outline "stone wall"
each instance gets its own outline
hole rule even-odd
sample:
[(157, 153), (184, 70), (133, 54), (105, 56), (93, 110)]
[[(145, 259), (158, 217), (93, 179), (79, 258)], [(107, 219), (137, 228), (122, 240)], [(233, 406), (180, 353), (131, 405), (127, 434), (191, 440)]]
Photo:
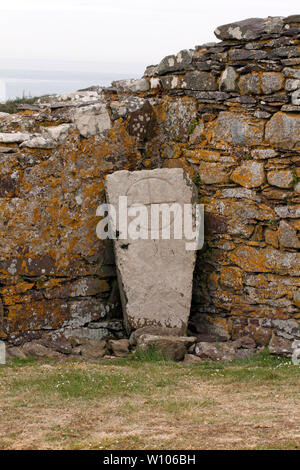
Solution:
[(122, 337), (121, 314), (111, 247), (96, 238), (96, 209), (105, 198), (103, 182), (107, 174), (120, 169), (130, 170), (183, 167), (198, 185), (199, 201), (206, 206), (206, 240), (204, 249), (199, 252), (194, 280), (194, 290), (190, 329), (195, 333), (230, 340), (249, 333), (259, 346), (270, 344), (274, 351), (287, 347), (291, 339), (299, 337), (300, 308), (300, 157), (300, 15), (286, 18), (251, 19), (217, 28), (215, 34), (222, 41), (198, 46), (164, 58), (157, 66), (148, 67), (142, 79), (114, 82), (110, 88), (95, 87), (66, 95), (40, 98), (34, 106), (25, 106), (15, 115), (0, 114), (0, 199), (1, 221), (0, 260), (0, 338), (18, 344), (50, 332), (83, 335), (96, 339), (109, 335)]

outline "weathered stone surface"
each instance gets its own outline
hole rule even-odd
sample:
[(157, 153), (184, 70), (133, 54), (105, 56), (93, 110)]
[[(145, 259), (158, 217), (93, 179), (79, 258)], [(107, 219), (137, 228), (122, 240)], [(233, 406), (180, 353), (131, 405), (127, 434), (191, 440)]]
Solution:
[(221, 141), (225, 141), (230, 144), (239, 145), (258, 145), (262, 142), (264, 129), (264, 124), (261, 120), (254, 119), (247, 115), (222, 111), (220, 112), (217, 120), (216, 135), (217, 140)]
[(286, 356), (290, 357), (292, 353), (292, 342), (284, 338), (280, 337), (275, 334), (273, 334), (271, 340), (269, 344), (269, 350), (271, 354)]
[(294, 175), (292, 171), (293, 170), (279, 170), (275, 171), (272, 171), (268, 172), (267, 177), (268, 183), (271, 185), (276, 186), (280, 188), (289, 188), (293, 186), (294, 182)]
[(30, 356), (43, 358), (60, 357), (59, 353), (51, 349), (46, 347), (34, 340), (34, 341), (24, 344), (21, 349), (22, 351), (26, 356), (26, 357), (30, 357)]
[(256, 149), (251, 151), (251, 154), (254, 159), (258, 159), (258, 160), (262, 159), (263, 160), (267, 159), (274, 158), (277, 156), (277, 152), (275, 150), (271, 149)]
[(238, 75), (235, 70), (234, 68), (229, 66), (224, 71), (221, 76), (219, 88), (220, 88), (220, 91), (235, 91), (236, 87), (236, 82)]
[(141, 141), (149, 139), (153, 137), (155, 121), (155, 117), (153, 109), (149, 101), (145, 101), (144, 105), (140, 108), (135, 111), (133, 111), (130, 115), (128, 123), (128, 132), (131, 136), (135, 136)]
[(193, 354), (185, 354), (183, 364), (187, 365), (194, 364), (204, 361), (201, 358)]
[(291, 96), (292, 96), (292, 104), (295, 105), (299, 106), (300, 104), (300, 89), (298, 89), (294, 91)]
[(265, 239), (266, 243), (274, 247), (274, 248), (278, 248), (279, 245), (278, 240), (278, 232), (270, 229), (266, 229), (265, 234)]
[(167, 75), (169, 76), (164, 76), (160, 78), (163, 88), (166, 90), (173, 90), (178, 88), (181, 87), (180, 80), (178, 76), (176, 75)]
[(108, 343), (108, 347), (116, 357), (123, 357), (129, 354), (129, 341), (126, 339), (121, 339), (119, 340), (109, 340)]
[(261, 87), (262, 91), (264, 94), (268, 94), (276, 92), (282, 89), (284, 85), (284, 77), (281, 73), (277, 72), (266, 72), (268, 73), (263, 73), (261, 77)]
[(251, 18), (245, 20), (224, 25), (218, 27), (214, 32), (217, 38), (223, 40), (229, 39), (248, 40), (252, 40), (258, 38), (265, 31), (265, 27), (266, 23), (264, 19), (260, 18)]
[(287, 205), (283, 206), (277, 206), (275, 209), (276, 214), (280, 217), (283, 218), (291, 218), (291, 219), (300, 217), (300, 205), (288, 206), (290, 205)]
[(266, 139), (273, 145), (280, 148), (287, 149), (300, 149), (300, 116), (294, 115), (289, 115), (281, 112), (277, 112), (266, 125)]
[(288, 67), (287, 67), (283, 69), (283, 74), (287, 77), (296, 79), (300, 79), (300, 70), (296, 68), (296, 69)]
[(111, 128), (111, 122), (110, 117), (105, 104), (99, 103), (100, 104), (95, 104), (81, 107), (76, 109), (73, 114), (73, 121), (82, 136), (87, 138), (92, 136), (96, 136), (101, 139), (105, 133)]
[(162, 124), (164, 132), (168, 135), (168, 139), (183, 141), (188, 139), (189, 135), (189, 128), (190, 124), (194, 121), (197, 115), (196, 112), (196, 108), (195, 104), (193, 100), (188, 100), (180, 98), (175, 101), (169, 102), (166, 104), (164, 120)]
[(195, 72), (190, 72), (186, 74), (182, 80), (181, 87), (192, 90), (207, 91), (214, 91), (218, 89), (216, 79), (214, 75), (210, 73), (198, 71), (193, 71)]
[(48, 135), (49, 133), (50, 138), (61, 143), (65, 140), (68, 134), (68, 133), (72, 126), (69, 124), (60, 124), (62, 125), (48, 127), (47, 130)]
[(225, 183), (229, 181), (229, 168), (226, 164), (216, 163), (200, 162), (199, 169), (199, 174), (201, 181), (205, 184), (210, 184)]
[(117, 88), (118, 91), (123, 92), (134, 92), (136, 93), (148, 91), (150, 88), (149, 83), (147, 79), (126, 79), (124, 80), (114, 81), (112, 82), (112, 86)]
[(29, 138), (30, 139), (24, 141), (20, 146), (22, 148), (26, 147), (31, 148), (51, 149), (55, 147), (57, 145), (56, 144), (52, 139), (41, 136), (36, 135)]
[(285, 221), (283, 219), (280, 223), (279, 230), (279, 239), (280, 243), (283, 247), (290, 248), (296, 248), (294, 249), (300, 248), (300, 241), (297, 235), (297, 233), (295, 229), (289, 224)]
[(165, 327), (167, 328), (156, 326), (144, 326), (146, 327), (139, 328), (133, 331), (131, 334), (129, 341), (131, 346), (135, 346), (138, 342), (140, 336), (144, 335), (165, 336), (177, 336), (181, 333), (179, 328), (171, 328)]
[(300, 89), (300, 80), (294, 79), (287, 79), (285, 83), (285, 89), (288, 91), (293, 91), (298, 89), (299, 87)]
[(264, 51), (258, 50), (248, 50), (238, 49), (234, 49), (230, 51), (229, 52), (229, 56), (233, 61), (252, 60), (260, 60), (264, 59), (267, 55), (268, 54)]
[(73, 351), (73, 354), (79, 355), (83, 357), (85, 359), (96, 359), (104, 357), (107, 352), (106, 343), (105, 341), (88, 339), (84, 339), (86, 340), (81, 340), (79, 345), (74, 347)]
[(300, 289), (298, 289), (294, 295), (293, 300), (293, 301), (298, 308), (300, 308)]
[[(186, 240), (149, 240), (120, 238), (114, 241), (117, 266), (119, 271), (120, 288), (122, 289), (122, 300), (123, 308), (128, 330), (134, 329), (149, 325), (177, 328), (184, 333), (186, 329), (190, 306), (193, 274), (195, 259), (195, 252), (186, 250)], [(133, 172), (121, 171), (108, 176), (106, 182), (107, 197), (110, 204), (118, 208), (118, 197), (126, 195), (129, 197), (128, 204), (129, 208), (133, 204), (168, 203), (193, 203), (195, 195), (193, 185), (181, 169), (160, 170)], [(117, 222), (117, 230), (121, 230)], [(143, 228), (149, 233), (147, 227)]]
[(26, 358), (26, 354), (23, 352), (22, 348), (18, 347), (9, 347), (11, 348), (7, 348), (6, 353), (7, 351), (7, 358), (15, 358), (24, 359)]
[(200, 342), (196, 344), (195, 350), (195, 354), (199, 357), (205, 360), (211, 360), (218, 361), (223, 360), (230, 361), (236, 358), (235, 357), (236, 351), (232, 343), (218, 343), (204, 342)]
[(13, 133), (0, 133), (0, 143), (21, 143), (29, 139), (30, 138), (30, 134), (23, 133), (19, 132), (15, 132)]
[(239, 88), (242, 95), (255, 94), (260, 94), (261, 92), (261, 84), (260, 77), (258, 73), (252, 73), (250, 74), (242, 75), (238, 83)]
[(157, 67), (157, 71), (158, 75), (163, 75), (167, 73), (183, 70), (188, 69), (192, 61), (192, 53), (188, 50), (182, 50), (176, 55), (171, 55), (164, 58)]
[(110, 103), (111, 113), (111, 115), (112, 121), (121, 117), (125, 117), (130, 113), (140, 110), (145, 104), (146, 100), (137, 96), (128, 96), (126, 97), (121, 97), (119, 101), (114, 101)]
[(300, 15), (291, 15), (283, 19), (283, 21), (285, 24), (296, 23), (300, 23)]
[(163, 357), (170, 360), (178, 361), (182, 361), (187, 351), (186, 347), (196, 342), (196, 338), (192, 337), (170, 336), (163, 336), (147, 335), (147, 334), (139, 337), (138, 339), (137, 348), (143, 351), (150, 351), (154, 349), (161, 353)]
[(249, 246), (244, 246), (236, 249), (228, 254), (229, 259), (248, 272), (277, 272), (283, 274), (288, 274), (294, 276), (300, 276), (300, 254), (296, 253), (282, 252), (270, 248), (264, 249), (259, 249)]
[(264, 167), (263, 163), (253, 161), (245, 162), (232, 173), (231, 178), (235, 183), (239, 184), (244, 187), (249, 188), (259, 187), (264, 183), (265, 179)]
[(236, 267), (223, 267), (220, 272), (220, 281), (223, 286), (228, 287), (240, 289), (243, 285), (242, 273), (241, 269), (240, 269)]

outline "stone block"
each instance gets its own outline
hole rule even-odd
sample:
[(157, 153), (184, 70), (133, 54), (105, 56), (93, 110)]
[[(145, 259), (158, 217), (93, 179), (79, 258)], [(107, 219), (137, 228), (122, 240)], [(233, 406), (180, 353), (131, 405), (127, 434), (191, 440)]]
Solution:
[[(185, 333), (190, 311), (193, 275), (195, 259), (195, 251), (186, 250), (186, 239), (175, 239), (172, 235), (173, 227), (179, 214), (177, 205), (175, 217), (171, 218), (169, 223), (171, 239), (161, 239), (161, 232), (157, 234), (160, 239), (151, 239), (150, 226), (141, 228), (149, 239), (134, 239), (126, 234), (123, 240), (120, 235), (114, 242), (116, 261), (124, 316), (127, 330), (131, 330), (151, 325), (165, 327), (176, 328), (179, 333)], [(128, 207), (133, 207), (132, 204), (142, 205), (149, 209), (150, 204), (166, 203), (170, 206), (176, 202), (180, 206), (196, 202), (196, 194), (194, 185), (182, 169), (160, 169), (145, 171), (119, 171), (107, 176), (106, 183), (107, 201), (117, 209), (117, 221), (116, 228), (122, 235), (122, 230), (118, 218), (119, 196), (127, 196)], [(179, 217), (179, 224), (183, 223)]]
[(272, 145), (279, 148), (288, 149), (300, 149), (300, 116), (287, 114), (279, 112), (274, 114), (270, 121), (266, 124), (266, 140)]

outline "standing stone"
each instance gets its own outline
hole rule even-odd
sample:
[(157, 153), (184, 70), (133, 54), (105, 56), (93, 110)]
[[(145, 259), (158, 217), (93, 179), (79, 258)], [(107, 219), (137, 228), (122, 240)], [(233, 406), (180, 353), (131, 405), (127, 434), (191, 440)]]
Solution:
[(6, 362), (6, 350), (5, 343), (2, 341), (0, 341), (0, 364), (4, 365)]
[[(195, 261), (195, 251), (186, 250), (186, 239), (175, 239), (172, 235), (172, 227), (179, 218), (179, 211), (176, 212), (170, 223), (171, 239), (161, 239), (161, 232), (158, 239), (151, 240), (150, 225), (142, 227), (149, 239), (134, 239), (130, 237), (121, 239), (122, 229), (119, 222), (119, 196), (127, 196), (128, 209), (134, 205), (146, 206), (150, 215), (150, 204), (167, 203), (169, 206), (177, 202), (183, 209), (183, 205), (196, 202), (195, 186), (181, 168), (135, 171), (119, 171), (107, 176), (106, 183), (106, 190), (108, 203), (113, 205), (117, 212), (116, 228), (120, 235), (114, 242), (115, 254), (123, 309), (126, 327), (128, 331), (147, 326), (156, 326), (174, 328), (174, 334), (185, 334), (186, 332), (191, 303), (193, 274)], [(136, 215), (132, 218), (128, 218), (128, 227)]]

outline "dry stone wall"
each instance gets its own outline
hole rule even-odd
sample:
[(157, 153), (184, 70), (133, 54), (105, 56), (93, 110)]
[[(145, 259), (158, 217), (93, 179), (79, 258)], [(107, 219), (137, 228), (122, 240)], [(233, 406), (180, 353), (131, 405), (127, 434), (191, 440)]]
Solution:
[(83, 336), (95, 339), (109, 336), (117, 338), (122, 336), (121, 312), (114, 263), (110, 247), (96, 237), (96, 209), (104, 199), (104, 178), (114, 171), (180, 167), (186, 170), (198, 187), (199, 201), (206, 206), (206, 239), (204, 248), (199, 252), (194, 278), (194, 289), (190, 328), (197, 336), (233, 340), (249, 334), (259, 346), (270, 344), (271, 351), (289, 350), (291, 341), (299, 338), (300, 308), (300, 113), (300, 14), (285, 18), (251, 19), (217, 28), (215, 32), (220, 42), (201, 45), (164, 58), (158, 65), (148, 67), (142, 79), (115, 82), (108, 88), (95, 87), (67, 95), (42, 97), (34, 105), (22, 107), (17, 115), (0, 114), (0, 200), (1, 222), (0, 263), (0, 337), (15, 344), (47, 335)]

